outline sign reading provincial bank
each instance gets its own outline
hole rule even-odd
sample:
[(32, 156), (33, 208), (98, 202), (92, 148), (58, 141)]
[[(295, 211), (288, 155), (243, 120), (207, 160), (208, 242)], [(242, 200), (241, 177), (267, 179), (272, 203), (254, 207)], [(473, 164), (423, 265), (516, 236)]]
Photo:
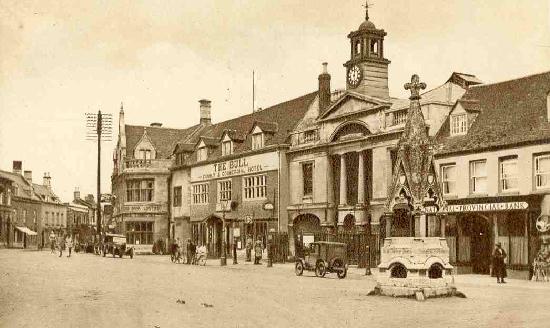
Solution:
[(528, 208), (528, 202), (506, 202), (504, 203), (492, 203), (472, 204), (448, 205), (440, 210), (440, 212), (445, 213), (475, 212), (503, 211), (516, 210), (524, 210)]
[(215, 179), (226, 178), (236, 176), (260, 173), (279, 169), (279, 161), (277, 152), (266, 153), (248, 156), (226, 161), (217, 162), (191, 168), (191, 182), (203, 181)]

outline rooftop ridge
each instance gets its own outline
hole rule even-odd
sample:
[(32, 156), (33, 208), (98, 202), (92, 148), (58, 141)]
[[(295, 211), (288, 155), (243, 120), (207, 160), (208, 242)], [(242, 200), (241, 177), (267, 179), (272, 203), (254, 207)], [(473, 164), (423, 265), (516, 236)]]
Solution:
[(470, 89), (477, 88), (479, 88), (491, 86), (508, 83), (534, 77), (541, 75), (550, 74), (550, 70), (546, 71), (541, 72), (514, 78), (509, 79), (501, 81), (489, 83), (487, 83), (475, 85), (470, 86)]

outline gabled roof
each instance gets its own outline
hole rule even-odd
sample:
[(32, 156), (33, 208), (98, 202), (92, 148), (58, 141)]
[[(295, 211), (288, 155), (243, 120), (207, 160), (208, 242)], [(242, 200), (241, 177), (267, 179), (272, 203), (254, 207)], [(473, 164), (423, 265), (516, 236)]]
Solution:
[(200, 125), (196, 125), (186, 129), (176, 129), (160, 127), (145, 126), (125, 125), (127, 156), (133, 159), (134, 149), (143, 136), (145, 129), (149, 138), (153, 144), (157, 153), (157, 158), (160, 159), (168, 158), (172, 153), (177, 143), (185, 141), (190, 136), (202, 126)]
[[(266, 146), (286, 143), (289, 134), (303, 117), (311, 104), (317, 96), (317, 92), (313, 92), (298, 98), (281, 103), (271, 107), (219, 123), (207, 126), (198, 133), (192, 136), (190, 140), (195, 144), (203, 137), (215, 139), (218, 146), (225, 131), (235, 131), (235, 135), (242, 138), (244, 142), (234, 145), (234, 153), (251, 150), (251, 143), (246, 137), (255, 124), (261, 124), (261, 129), (274, 130), (265, 141)], [(221, 147), (219, 147), (208, 155), (208, 160), (214, 159), (221, 156)]]
[(219, 138), (214, 138), (210, 137), (200, 136), (198, 141), (197, 142), (197, 146), (200, 141), (201, 141), (208, 147), (215, 147), (219, 146), (220, 140)]
[(470, 86), (484, 83), (475, 76), (475, 75), (464, 73), (457, 72), (453, 72), (451, 76), (448, 80), (447, 82), (451, 81), (452, 82), (459, 84), (463, 84), (466, 86)]
[(174, 151), (174, 153), (185, 152), (193, 152), (195, 149), (195, 144), (191, 143), (188, 143), (180, 142), (176, 144)]
[(45, 200), (45, 196), (48, 196), (49, 200), (50, 198), (52, 202), (60, 203), (60, 201), (57, 195), (55, 195), (51, 189), (43, 185), (41, 185), (33, 183), (33, 189), (36, 194), (39, 195), (42, 200)]
[(320, 119), (326, 118), (332, 111), (339, 107), (340, 104), (344, 102), (349, 98), (353, 98), (367, 102), (370, 102), (379, 105), (385, 105), (389, 106), (392, 104), (386, 100), (371, 96), (366, 95), (352, 91), (347, 90), (346, 92), (335, 101), (328, 106), (319, 116)]
[(12, 181), (19, 186), (20, 197), (36, 200), (39, 200), (39, 198), (33, 190), (32, 191), (31, 185), (22, 175), (14, 173), (7, 171), (0, 170), (0, 177), (7, 179)]
[(479, 114), (469, 128), (467, 134), (462, 136), (450, 136), (449, 129), (449, 118), (444, 124), (436, 137), (439, 148), (436, 155), (449, 154), (459, 152), (480, 150), (495, 147), (503, 147), (533, 142), (550, 141), (550, 126), (547, 115), (547, 97), (550, 91), (550, 72), (543, 73), (498, 83), (473, 86), (465, 93), (461, 100), (464, 103), (477, 101)]
[(278, 127), (277, 123), (273, 122), (255, 121), (250, 130), (248, 133), (250, 133), (253, 131), (255, 127), (259, 127), (263, 132), (268, 133), (273, 133), (277, 132), (278, 128)]

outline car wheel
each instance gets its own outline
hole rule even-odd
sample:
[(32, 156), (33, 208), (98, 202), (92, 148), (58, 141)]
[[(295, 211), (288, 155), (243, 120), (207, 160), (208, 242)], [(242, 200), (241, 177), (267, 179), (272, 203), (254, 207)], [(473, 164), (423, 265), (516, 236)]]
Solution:
[(325, 262), (319, 261), (316, 266), (315, 271), (315, 273), (317, 277), (324, 277), (326, 273), (326, 267), (324, 263)]
[(304, 268), (303, 263), (301, 261), (297, 261), (295, 265), (295, 273), (297, 276), (301, 276), (303, 274)]
[(338, 271), (337, 274), (338, 278), (341, 279), (345, 278), (347, 275), (347, 270), (345, 267), (343, 271)]

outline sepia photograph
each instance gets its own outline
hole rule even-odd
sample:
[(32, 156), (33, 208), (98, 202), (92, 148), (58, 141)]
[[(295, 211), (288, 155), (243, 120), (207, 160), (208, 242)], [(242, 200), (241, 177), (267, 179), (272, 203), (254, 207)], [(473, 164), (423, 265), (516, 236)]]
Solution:
[(235, 327), (373, 327), (550, 328), (550, 14), (550, 0), (199, 0), (0, 0), (0, 327)]

